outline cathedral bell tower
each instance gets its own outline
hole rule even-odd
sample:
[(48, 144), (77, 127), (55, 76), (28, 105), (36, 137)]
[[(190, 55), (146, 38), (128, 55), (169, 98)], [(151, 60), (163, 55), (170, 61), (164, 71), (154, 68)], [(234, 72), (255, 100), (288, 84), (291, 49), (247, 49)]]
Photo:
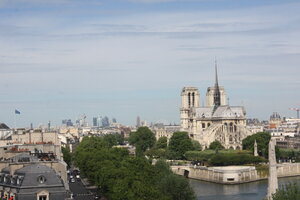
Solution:
[(189, 121), (191, 118), (191, 110), (194, 108), (198, 108), (200, 104), (200, 95), (198, 89), (195, 87), (185, 87), (182, 89), (181, 96), (181, 106), (180, 111), (181, 127), (182, 131), (188, 131), (189, 127)]

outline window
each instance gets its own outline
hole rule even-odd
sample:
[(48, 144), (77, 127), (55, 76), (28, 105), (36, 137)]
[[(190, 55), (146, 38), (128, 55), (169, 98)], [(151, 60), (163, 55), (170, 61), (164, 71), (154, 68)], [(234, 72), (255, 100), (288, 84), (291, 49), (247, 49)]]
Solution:
[(46, 178), (45, 177), (41, 175), (41, 176), (38, 177), (37, 181), (41, 184), (43, 184), (46, 180)]
[(205, 123), (202, 123), (202, 128), (205, 128)]
[(45, 195), (40, 195), (38, 200), (47, 200), (47, 196)]

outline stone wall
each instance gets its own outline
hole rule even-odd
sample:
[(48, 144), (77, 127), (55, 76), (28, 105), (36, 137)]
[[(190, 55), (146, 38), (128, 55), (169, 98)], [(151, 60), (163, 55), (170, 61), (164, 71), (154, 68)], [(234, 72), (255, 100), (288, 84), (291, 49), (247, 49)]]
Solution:
[[(261, 170), (256, 168), (252, 166), (232, 166), (220, 167), (186, 166), (172, 166), (171, 168), (174, 173), (185, 176), (189, 178), (218, 183), (227, 184), (237, 184), (249, 182), (256, 181), (268, 178), (268, 169)], [(286, 163), (282, 164), (278, 164), (277, 169), (278, 177), (300, 176), (300, 163)]]

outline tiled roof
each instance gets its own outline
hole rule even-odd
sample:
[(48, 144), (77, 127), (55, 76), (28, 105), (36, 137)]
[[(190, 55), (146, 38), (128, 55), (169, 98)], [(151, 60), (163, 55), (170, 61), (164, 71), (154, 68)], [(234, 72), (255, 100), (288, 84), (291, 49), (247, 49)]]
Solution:
[(198, 118), (241, 118), (245, 117), (245, 112), (243, 107), (241, 106), (219, 106), (214, 112), (214, 107), (204, 107), (196, 108), (195, 111), (195, 116)]

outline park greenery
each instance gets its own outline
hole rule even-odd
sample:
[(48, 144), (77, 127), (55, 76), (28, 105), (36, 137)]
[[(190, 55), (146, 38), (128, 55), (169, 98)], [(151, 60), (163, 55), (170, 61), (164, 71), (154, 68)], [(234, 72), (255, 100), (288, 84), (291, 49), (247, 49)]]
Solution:
[(155, 145), (155, 149), (167, 149), (168, 144), (168, 140), (167, 137), (163, 136), (165, 137), (161, 137), (156, 141)]
[(135, 146), (136, 148), (136, 153), (138, 156), (142, 156), (146, 150), (151, 148), (155, 145), (155, 141), (156, 141), (154, 133), (148, 128), (146, 127), (140, 127), (136, 132), (132, 132), (130, 135), (129, 139), (128, 139), (130, 144)]
[(169, 157), (172, 159), (180, 160), (181, 159), (185, 159), (185, 157), (184, 155), (186, 151), (189, 151), (194, 149), (192, 141), (186, 132), (175, 132), (171, 138), (170, 137), (169, 146)]
[(220, 142), (216, 140), (209, 145), (209, 149), (215, 150), (219, 149), (217, 150), (221, 149), (225, 149), (224, 148)]
[(211, 166), (223, 166), (234, 165), (255, 164), (267, 161), (264, 158), (260, 157), (256, 157), (251, 154), (251, 152), (247, 151), (225, 150), (221, 150), (217, 152), (214, 150), (207, 150), (203, 151), (189, 151), (185, 153), (186, 159), (192, 161), (196, 161), (200, 162), (204, 165)]
[(266, 158), (268, 157), (268, 145), (271, 138), (271, 136), (269, 133), (265, 132), (259, 132), (257, 133), (247, 137), (242, 141), (243, 149), (249, 150), (253, 152), (254, 152), (254, 146), (255, 140), (257, 143), (257, 147), (259, 156), (262, 156)]
[[(82, 175), (89, 179), (92, 184), (96, 185), (99, 190), (99, 192), (109, 199), (114, 200), (122, 199), (125, 200), (133, 200), (140, 199), (155, 200), (159, 199), (164, 200), (191, 200), (195, 199), (195, 195), (188, 182), (184, 177), (180, 177), (172, 173), (168, 166), (164, 161), (160, 160), (154, 165), (151, 164), (149, 160), (142, 156), (130, 156), (127, 149), (114, 147), (114, 145), (118, 143), (116, 138), (114, 139), (110, 136), (106, 136), (102, 137), (84, 137), (82, 141), (78, 146), (74, 154), (74, 161), (81, 171)], [(148, 130), (144, 128), (139, 128), (133, 135), (130, 143), (135, 144), (140, 154), (141, 155), (149, 148), (154, 148), (155, 141)], [(134, 138), (141, 136), (142, 139)]]
[(279, 152), (277, 156), (278, 159), (284, 162), (285, 161), (290, 161), (290, 160), (294, 162), (300, 162), (300, 149), (279, 149)]
[[(148, 150), (143, 153), (151, 158), (161, 158), (175, 160), (181, 160), (196, 161), (204, 165), (211, 166), (243, 165), (248, 164), (256, 164), (266, 162), (266, 160), (262, 157), (257, 157), (253, 156), (253, 149), (254, 141), (257, 140), (258, 145), (260, 152), (265, 152), (267, 149), (270, 136), (268, 133), (259, 133), (252, 136), (247, 137), (243, 142), (244, 146), (246, 150), (225, 150), (221, 143), (217, 141), (212, 142), (209, 146), (209, 149), (202, 151), (201, 145), (198, 142), (191, 139), (186, 132), (174, 132), (168, 143), (166, 137), (163, 137), (156, 141), (156, 143), (152, 145), (152, 149), (148, 144)], [(154, 137), (154, 133), (152, 137), (149, 136), (150, 138)], [(147, 130), (148, 133), (152, 131)], [(147, 142), (146, 138), (143, 140)], [(142, 129), (146, 131), (146, 128)]]
[(273, 200), (296, 200), (300, 199), (300, 186), (298, 184), (294, 183), (291, 183), (283, 186), (279, 189), (277, 191), (272, 197), (273, 197)]
[[(207, 166), (216, 166), (239, 165), (264, 163), (264, 162), (268, 161), (262, 156), (257, 157), (253, 156), (253, 151), (254, 141), (257, 140), (258, 147), (259, 151), (263, 155), (267, 156), (266, 152), (268, 148), (268, 143), (270, 139), (270, 135), (267, 133), (258, 133), (248, 137), (243, 141), (244, 149), (246, 150), (225, 150), (221, 143), (217, 141), (212, 142), (209, 146), (209, 149), (202, 151), (201, 145), (198, 142), (191, 139), (186, 132), (175, 132), (169, 140), (165, 137), (163, 137), (157, 140), (155, 144), (153, 141), (154, 133), (150, 134), (150, 130), (144, 127), (142, 129), (138, 129), (141, 135), (143, 131), (147, 132), (148, 138), (147, 140), (144, 136), (143, 142), (141, 139), (140, 142), (143, 143), (147, 143), (145, 144), (139, 144), (148, 147), (147, 151), (145, 147), (142, 155), (146, 155), (151, 158), (160, 158), (174, 160), (180, 160), (197, 161), (197, 162)], [(129, 139), (130, 142), (132, 137), (136, 137), (136, 131)], [(149, 141), (151, 139), (151, 145), (146, 145)]]

